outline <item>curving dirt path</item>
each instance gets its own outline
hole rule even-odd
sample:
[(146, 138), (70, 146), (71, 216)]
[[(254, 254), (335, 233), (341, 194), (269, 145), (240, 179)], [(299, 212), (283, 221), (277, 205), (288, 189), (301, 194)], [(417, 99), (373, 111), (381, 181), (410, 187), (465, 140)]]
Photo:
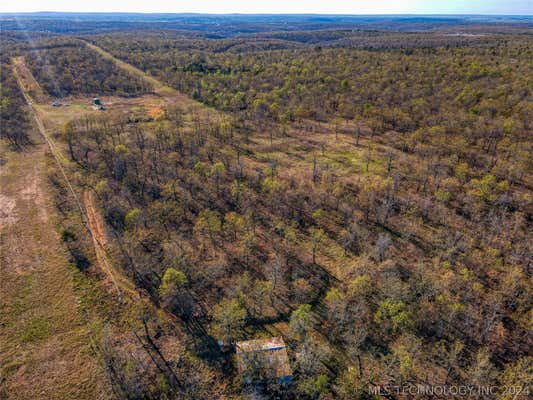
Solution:
[(87, 224), (92, 238), (96, 256), (100, 268), (112, 282), (118, 293), (120, 302), (122, 299), (122, 291), (126, 292), (131, 298), (138, 299), (139, 295), (132, 282), (119, 271), (114, 268), (107, 251), (108, 245), (106, 230), (100, 214), (96, 209), (93, 193), (89, 191), (85, 191), (83, 195), (83, 202), (86, 213)]

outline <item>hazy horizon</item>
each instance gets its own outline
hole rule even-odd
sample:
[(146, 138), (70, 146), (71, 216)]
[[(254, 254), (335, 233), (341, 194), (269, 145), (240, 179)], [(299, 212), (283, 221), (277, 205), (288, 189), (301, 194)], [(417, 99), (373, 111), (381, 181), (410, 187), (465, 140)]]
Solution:
[(193, 0), (180, 1), (178, 5), (169, 0), (156, 0), (149, 2), (138, 0), (120, 0), (111, 2), (104, 0), (96, 0), (89, 2), (75, 2), (63, 0), (26, 0), (20, 2), (8, 4), (0, 4), (0, 13), (39, 13), (54, 12), (77, 13), (144, 13), (157, 14), (161, 13), (170, 14), (213, 14), (217, 15), (232, 14), (261, 14), (348, 15), (499, 15), (522, 15), (527, 16), (533, 14), (533, 3), (527, 0), (485, 0), (463, 1), (459, 0), (427, 2), (420, 0), (411, 1), (399, 0), (386, 1), (382, 0), (376, 0), (369, 4), (365, 1), (355, 0), (349, 3), (339, 0), (332, 0), (326, 3), (316, 0), (286, 2), (282, 0), (273, 0), (267, 3), (254, 1), (236, 0), (221, 2), (210, 0), (199, 3)]
[(0, 11), (0, 15), (11, 14), (15, 15), (22, 14), (85, 14), (90, 15), (94, 14), (99, 15), (115, 14), (120, 15), (201, 15), (224, 16), (267, 16), (272, 15), (277, 16), (281, 16), (285, 15), (290, 16), (343, 16), (356, 17), (405, 16), (448, 17), (473, 16), (485, 16), (504, 17), (508, 16), (513, 17), (533, 17), (533, 13), (518, 13), (514, 14), (510, 13), (418, 13), (414, 12), (408, 13), (367, 13), (355, 14), (351, 13), (303, 12), (299, 13), (291, 12), (251, 12), (247, 13), (243, 12), (172, 12), (155, 11), (153, 12), (143, 11), (61, 11), (41, 10), (39, 11)]

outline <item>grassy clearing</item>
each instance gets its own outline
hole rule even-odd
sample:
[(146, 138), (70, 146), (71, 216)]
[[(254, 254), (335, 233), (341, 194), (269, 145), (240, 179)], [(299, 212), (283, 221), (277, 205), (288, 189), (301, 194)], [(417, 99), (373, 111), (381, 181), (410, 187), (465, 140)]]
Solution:
[(114, 96), (106, 96), (100, 97), (107, 110), (103, 111), (95, 110), (92, 106), (92, 97), (77, 97), (65, 99), (63, 103), (68, 105), (63, 105), (59, 107), (52, 106), (51, 103), (44, 103), (34, 104), (34, 107), (38, 112), (45, 126), (51, 133), (60, 131), (62, 126), (69, 121), (79, 120), (85, 117), (93, 117), (124, 115), (128, 115), (135, 112), (148, 115), (156, 110), (161, 109), (164, 100), (158, 96), (150, 95), (144, 95), (144, 96), (128, 98), (122, 98)]

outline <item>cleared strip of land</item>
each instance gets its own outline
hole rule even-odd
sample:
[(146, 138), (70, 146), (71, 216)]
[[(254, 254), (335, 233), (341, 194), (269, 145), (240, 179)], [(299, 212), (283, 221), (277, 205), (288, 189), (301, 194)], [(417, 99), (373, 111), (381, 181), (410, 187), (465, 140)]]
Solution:
[(2, 280), (0, 287), (0, 318), (2, 325), (0, 332), (0, 399), (99, 399), (111, 397), (105, 376), (97, 360), (93, 357), (90, 345), (91, 325), (98, 322), (83, 310), (84, 294), (84, 279), (80, 272), (70, 264), (68, 253), (57, 232), (58, 221), (46, 171), (53, 166), (47, 156), (47, 145), (35, 128), (30, 134), (34, 144), (19, 152), (8, 151), (4, 144), (0, 145), (3, 163), (0, 170), (0, 273)]
[(26, 93), (26, 98), (29, 94), (35, 101), (44, 102), (48, 100), (48, 96), (44, 92), (39, 84), (36, 80), (24, 61), (24, 57), (21, 56), (13, 58), (13, 63), (14, 71), (16, 72), (18, 81), (20, 87), (24, 88), (24, 93)]
[[(81, 108), (72, 106), (60, 108), (62, 118), (57, 118), (57, 109), (45, 104), (51, 100), (45, 96), (24, 62), (23, 56), (14, 60), (14, 73), (34, 121), (32, 139), (36, 145), (21, 153), (9, 152), (5, 166), (0, 173), (0, 202), (1, 268), (6, 284), (1, 291), (2, 303), (7, 305), (1, 310), (2, 322), (7, 328), (0, 332), (0, 361), (1, 367), (0, 398), (13, 399), (86, 399), (111, 398), (109, 384), (93, 352), (91, 341), (94, 336), (92, 329), (98, 330), (103, 322), (87, 308), (84, 291), (86, 276), (71, 265), (68, 252), (57, 231), (59, 222), (52, 194), (49, 190), (48, 170), (57, 169), (63, 179), (65, 187), (78, 209), (81, 221), (87, 228), (93, 242), (97, 264), (106, 277), (110, 292), (118, 293), (122, 306), (129, 307), (131, 299), (151, 305), (148, 299), (138, 293), (132, 281), (119, 269), (115, 269), (108, 251), (108, 243), (103, 222), (90, 192), (79, 193), (71, 181), (71, 163), (64, 156), (61, 145), (55, 142), (51, 134), (67, 120), (79, 117)], [(151, 110), (159, 110), (162, 103), (178, 106), (190, 115), (199, 112), (212, 115), (216, 112), (185, 96), (138, 69), (113, 57), (97, 46), (87, 45), (104, 57), (110, 58), (120, 67), (141, 77), (153, 85), (155, 94), (138, 98), (140, 103)], [(170, 320), (176, 320), (175, 316), (162, 313)], [(29, 190), (27, 179), (35, 179)]]
[[(126, 278), (121, 277), (119, 285), (116, 276), (121, 276), (120, 272), (116, 271), (112, 266), (112, 264), (107, 256), (103, 241), (104, 236), (102, 232), (97, 229), (94, 209), (92, 203), (86, 200), (91, 199), (91, 195), (85, 196), (83, 206), (78, 196), (71, 183), (67, 173), (63, 165), (67, 163), (64, 156), (46, 130), (39, 112), (34, 106), (31, 98), (26, 91), (21, 78), (15, 68), (14, 72), (22, 92), (34, 118), (38, 130), (48, 147), (53, 157), (78, 208), (83, 221), (93, 240), (95, 250), (100, 268), (110, 280), (116, 288), (119, 298), (122, 297), (122, 289), (124, 289), (136, 297), (136, 293), (131, 282)], [(92, 211), (92, 219), (88, 214), (87, 207)]]
[(196, 101), (173, 88), (165, 84), (156, 78), (141, 70), (136, 67), (117, 58), (110, 53), (99, 47), (89, 42), (83, 41), (86, 45), (86, 46), (99, 54), (103, 57), (114, 62), (119, 67), (132, 74), (141, 78), (152, 85), (154, 93), (162, 98), (166, 104), (182, 107), (182, 109), (201, 113), (204, 115), (216, 116), (221, 117), (222, 113), (201, 103)]
[(181, 95), (176, 90), (164, 84), (155, 78), (151, 76), (143, 71), (137, 68), (132, 65), (118, 59), (111, 54), (99, 47), (92, 44), (93, 43), (85, 42), (88, 47), (98, 53), (103, 57), (114, 62), (117, 66), (132, 74), (140, 77), (153, 86), (155, 93), (164, 96), (172, 96)]

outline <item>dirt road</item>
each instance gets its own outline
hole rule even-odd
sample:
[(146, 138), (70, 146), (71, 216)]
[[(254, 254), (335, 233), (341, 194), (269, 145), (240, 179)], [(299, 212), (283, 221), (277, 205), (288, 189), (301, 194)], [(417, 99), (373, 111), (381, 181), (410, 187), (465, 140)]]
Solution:
[(139, 294), (135, 288), (134, 284), (119, 270), (115, 269), (107, 253), (108, 243), (105, 226), (102, 220), (100, 213), (96, 211), (94, 196), (91, 191), (85, 191), (83, 195), (83, 202), (86, 213), (87, 222), (91, 235), (100, 269), (104, 272), (108, 279), (111, 280), (118, 293), (121, 302), (124, 291), (130, 298), (139, 299)]

